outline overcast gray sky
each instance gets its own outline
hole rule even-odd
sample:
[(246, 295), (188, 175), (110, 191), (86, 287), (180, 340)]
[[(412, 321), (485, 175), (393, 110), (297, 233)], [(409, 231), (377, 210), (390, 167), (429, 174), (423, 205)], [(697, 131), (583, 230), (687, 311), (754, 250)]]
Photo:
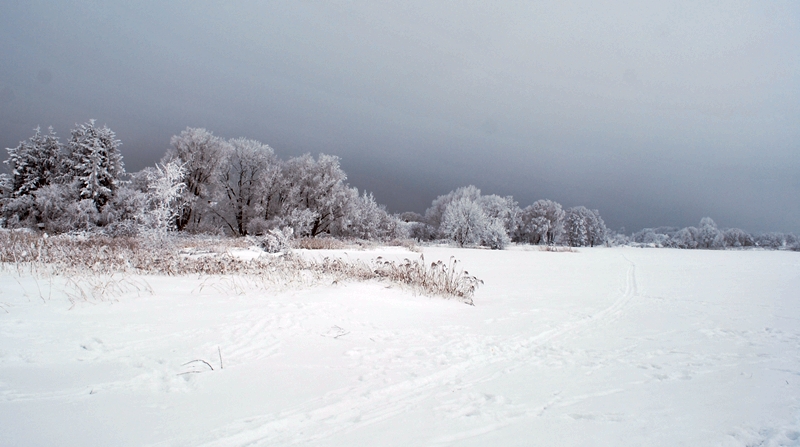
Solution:
[(32, 135), (32, 127), (52, 125), (64, 140), (75, 124), (94, 118), (117, 133), (129, 172), (155, 163), (168, 147), (170, 136), (189, 126), (206, 128), (223, 137), (252, 137), (271, 145), (282, 159), (307, 152), (339, 155), (351, 185), (370, 191), (392, 211), (423, 211), (436, 196), (472, 183), (488, 194), (513, 195), (523, 207), (541, 198), (599, 209), (609, 227), (629, 232), (646, 226), (696, 226), (703, 215), (713, 217), (720, 226), (758, 231), (800, 231), (800, 4), (796, 1), (484, 1), (405, 1), (398, 4), (370, 1), (135, 1), (11, 1), (2, 6), (0, 25), (0, 147), (11, 147)]

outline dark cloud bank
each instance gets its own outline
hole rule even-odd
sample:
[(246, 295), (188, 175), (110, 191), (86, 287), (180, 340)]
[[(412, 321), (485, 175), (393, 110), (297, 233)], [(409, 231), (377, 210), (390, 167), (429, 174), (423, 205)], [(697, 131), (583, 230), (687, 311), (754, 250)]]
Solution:
[(631, 230), (657, 225), (696, 226), (702, 216), (712, 216), (720, 225), (752, 231), (800, 231), (800, 6), (795, 2), (726, 2), (522, 2), (407, 2), (392, 7), (374, 2), (98, 2), (29, 1), (4, 5), (0, 28), (0, 146), (9, 147), (30, 136), (35, 125), (53, 125), (64, 139), (75, 124), (94, 118), (114, 129), (121, 140), (128, 170), (138, 170), (160, 158), (172, 136), (188, 126), (205, 127), (224, 137), (248, 136), (270, 144), (282, 158), (309, 152), (339, 155), (352, 185), (372, 191), (392, 211), (423, 211), (436, 196), (471, 183), (488, 193), (511, 194), (524, 206), (540, 198), (599, 209), (610, 227)]

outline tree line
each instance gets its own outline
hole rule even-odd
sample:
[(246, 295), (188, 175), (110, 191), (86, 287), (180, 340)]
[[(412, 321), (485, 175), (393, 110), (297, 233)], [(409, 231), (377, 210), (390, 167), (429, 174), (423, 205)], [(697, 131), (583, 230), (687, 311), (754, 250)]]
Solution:
[(579, 206), (565, 209), (557, 202), (541, 199), (522, 209), (512, 196), (484, 195), (473, 185), (462, 187), (434, 199), (424, 215), (412, 212), (392, 215), (369, 194), (348, 185), (338, 157), (322, 154), (315, 158), (308, 154), (281, 161), (270, 146), (247, 138), (224, 139), (203, 128), (189, 128), (172, 137), (167, 151), (157, 165), (127, 174), (119, 148), (121, 144), (112, 130), (91, 120), (72, 129), (68, 142), (62, 143), (51, 127), (46, 133), (37, 128), (33, 136), (8, 151), (7, 167), (10, 173), (0, 176), (0, 223), (7, 228), (30, 228), (53, 233), (77, 231), (100, 232), (114, 236), (131, 236), (144, 233), (163, 235), (169, 232), (210, 233), (242, 236), (280, 233), (281, 237), (315, 237), (323, 235), (371, 240), (415, 238), (420, 241), (449, 240), (461, 246), (485, 246), (499, 250), (512, 242), (580, 247), (608, 244), (632, 244), (686, 248), (712, 248), (762, 246), (775, 248), (797, 246), (797, 238), (789, 234), (776, 243), (776, 234), (754, 237), (739, 229), (721, 230), (707, 217), (698, 226), (678, 230), (646, 229), (629, 237), (609, 231), (598, 211)]

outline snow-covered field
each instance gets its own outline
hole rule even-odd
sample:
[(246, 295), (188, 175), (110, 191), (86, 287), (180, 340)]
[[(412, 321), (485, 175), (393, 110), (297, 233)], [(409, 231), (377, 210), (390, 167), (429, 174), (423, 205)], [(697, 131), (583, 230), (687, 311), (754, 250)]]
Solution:
[[(456, 301), (414, 295), (404, 289), (380, 283), (342, 283), (291, 290), (269, 289), (241, 278), (118, 277), (122, 290), (110, 286), (107, 301), (84, 302), (69, 285), (70, 278), (36, 279), (8, 268), (0, 272), (0, 446), (280, 445), (386, 445), (697, 446), (800, 445), (800, 253), (767, 251), (717, 251), (617, 248), (579, 249), (577, 253), (556, 253), (515, 246), (507, 251), (424, 248), (426, 261), (456, 257), (470, 273), (484, 280), (472, 307)], [(418, 254), (391, 248), (348, 253), (349, 257), (397, 259)], [(306, 255), (345, 255), (341, 251)]]

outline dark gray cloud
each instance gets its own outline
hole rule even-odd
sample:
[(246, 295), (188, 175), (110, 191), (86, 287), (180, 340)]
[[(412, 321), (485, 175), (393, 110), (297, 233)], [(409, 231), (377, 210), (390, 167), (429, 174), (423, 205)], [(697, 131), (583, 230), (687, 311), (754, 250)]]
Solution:
[(95, 118), (118, 132), (128, 169), (137, 170), (159, 159), (172, 136), (187, 126), (205, 127), (224, 137), (248, 136), (268, 143), (283, 157), (309, 152), (339, 155), (353, 185), (371, 191), (393, 211), (424, 210), (435, 196), (472, 182), (486, 193), (511, 194), (524, 206), (540, 198), (599, 209), (611, 227), (631, 230), (656, 225), (695, 226), (702, 216), (711, 216), (722, 226), (737, 226), (753, 231), (800, 231), (800, 6), (795, 2), (733, 2), (625, 2), (621, 1), (547, 2), (422, 1), (391, 5), (365, 1), (317, 2), (192, 2), (27, 1), (4, 6), (0, 27), (0, 146), (8, 147), (29, 136), (36, 125), (53, 125), (64, 138), (75, 123)]

